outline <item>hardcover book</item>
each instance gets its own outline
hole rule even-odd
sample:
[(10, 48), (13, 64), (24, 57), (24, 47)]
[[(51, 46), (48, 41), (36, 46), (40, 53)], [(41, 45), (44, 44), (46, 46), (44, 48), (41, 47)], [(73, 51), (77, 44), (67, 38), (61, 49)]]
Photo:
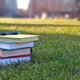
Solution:
[(31, 55), (32, 51), (31, 50), (33, 49), (29, 48), (24, 49), (14, 50), (0, 50), (0, 58), (12, 57), (16, 56), (27, 55)]
[(16, 63), (24, 61), (28, 62), (31, 61), (31, 56), (25, 55), (26, 56), (22, 56), (18, 57), (20, 56), (13, 57), (9, 58), (11, 57), (7, 58), (0, 58), (0, 65), (8, 65), (14, 63)]
[(0, 49), (5, 50), (12, 50), (25, 48), (30, 48), (34, 47), (34, 42), (26, 42), (18, 43), (10, 42), (12, 43), (8, 42), (9, 43), (3, 42), (5, 43), (0, 43)]
[(30, 42), (38, 40), (38, 35), (27, 35), (23, 34), (19, 34), (17, 35), (10, 35), (0, 36), (0, 42)]

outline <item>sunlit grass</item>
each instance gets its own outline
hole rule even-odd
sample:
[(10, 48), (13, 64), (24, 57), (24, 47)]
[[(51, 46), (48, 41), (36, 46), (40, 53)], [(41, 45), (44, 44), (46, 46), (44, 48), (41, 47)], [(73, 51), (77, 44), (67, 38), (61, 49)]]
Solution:
[(0, 26), (0, 31), (20, 31), (24, 33), (28, 33), (41, 34), (55, 34), (56, 33), (67, 34), (80, 35), (80, 28), (79, 27), (75, 27), (71, 26), (72, 27), (58, 26), (59, 27), (51, 26), (47, 26), (49, 27), (43, 26), (33, 26), (35, 25), (31, 26), (27, 27), (29, 26), (2, 26), (4, 27)]
[(10, 24), (38, 24), (42, 25), (43, 24), (48, 25), (46, 24), (55, 25), (80, 25), (80, 21), (76, 19), (27, 19), (23, 18), (24, 19), (18, 19), (14, 18), (16, 19), (10, 18), (6, 19), (8, 18), (0, 18), (0, 23), (1, 23), (5, 24), (3, 23)]

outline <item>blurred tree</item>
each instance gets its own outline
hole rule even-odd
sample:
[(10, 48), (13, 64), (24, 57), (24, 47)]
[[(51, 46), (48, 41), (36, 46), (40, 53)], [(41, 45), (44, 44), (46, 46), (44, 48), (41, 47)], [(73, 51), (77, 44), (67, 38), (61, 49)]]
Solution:
[(76, 0), (77, 10), (78, 19), (80, 20), (80, 0)]
[(47, 15), (47, 17), (53, 17), (60, 16), (61, 15), (62, 17), (61, 13), (67, 13), (65, 12), (70, 13), (73, 11), (76, 11), (74, 10), (75, 8), (75, 1), (73, 0), (30, 0), (30, 3), (28, 9), (27, 13), (28, 11), (27, 15), (30, 17), (34, 17), (36, 15), (40, 16), (39, 17), (43, 14), (46, 13)]

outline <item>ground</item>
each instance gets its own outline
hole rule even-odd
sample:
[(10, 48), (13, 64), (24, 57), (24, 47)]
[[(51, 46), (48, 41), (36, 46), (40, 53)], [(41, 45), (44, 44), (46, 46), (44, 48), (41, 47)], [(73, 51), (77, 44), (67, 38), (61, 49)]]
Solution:
[(0, 80), (80, 80), (80, 22), (75, 19), (75, 20), (41, 20), (35, 20), (27, 19), (29, 20), (23, 19), (19, 19), (21, 20), (15, 19), (1, 19), (0, 22), (0, 30), (1, 32), (6, 31), (20, 31), (21, 33), (30, 34), (35, 34), (39, 35), (39, 39), (36, 43), (35, 49), (34, 47), (33, 50), (32, 62), (27, 63), (23, 62), (18, 63), (16, 64), (12, 64), (8, 66), (0, 66)]

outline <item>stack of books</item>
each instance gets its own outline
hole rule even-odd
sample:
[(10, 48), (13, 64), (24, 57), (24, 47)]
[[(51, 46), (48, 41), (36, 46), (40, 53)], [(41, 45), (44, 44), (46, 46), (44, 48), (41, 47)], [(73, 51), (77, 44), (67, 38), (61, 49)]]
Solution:
[(1, 33), (0, 36), (0, 64), (7, 65), (5, 64), (10, 64), (14, 62), (25, 61), (30, 61), (31, 60), (32, 50), (32, 49), (35, 45), (35, 41), (38, 40), (38, 35), (29, 35), (21, 34), (17, 33), (19, 34), (15, 33)]

